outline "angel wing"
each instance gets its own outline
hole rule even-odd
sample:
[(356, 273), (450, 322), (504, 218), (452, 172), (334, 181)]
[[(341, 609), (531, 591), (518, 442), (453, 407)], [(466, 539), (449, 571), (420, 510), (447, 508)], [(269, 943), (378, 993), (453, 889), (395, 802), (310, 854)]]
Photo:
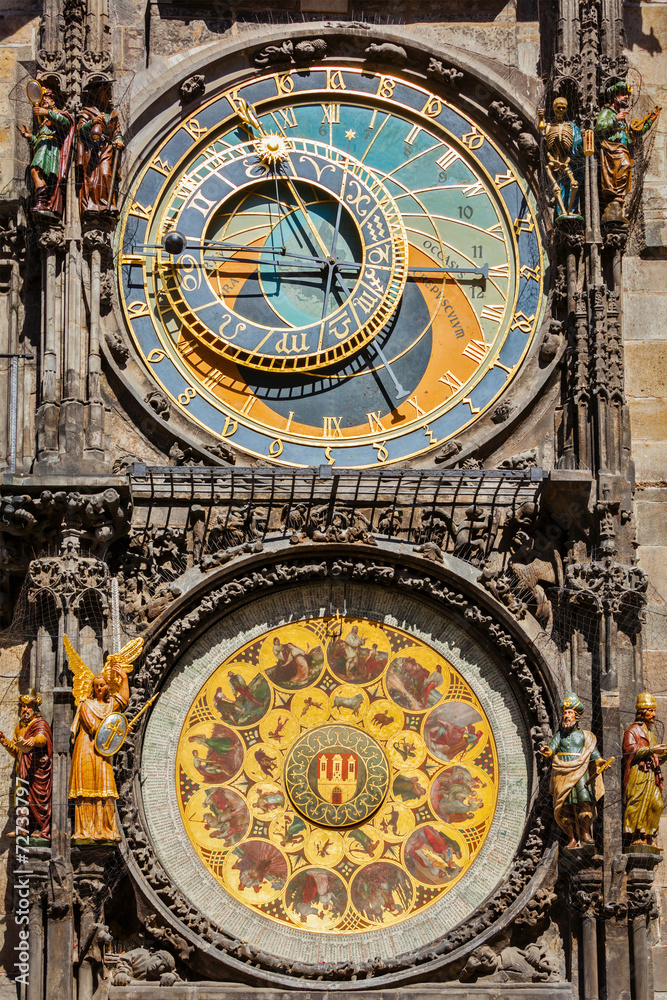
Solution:
[(68, 659), (70, 668), (74, 676), (73, 687), (73, 695), (77, 708), (83, 700), (89, 697), (92, 691), (93, 679), (94, 675), (76, 651), (73, 646), (69, 637), (65, 634), (63, 637), (63, 642)]
[(114, 694), (118, 687), (118, 681), (115, 670), (120, 669), (129, 674), (133, 668), (132, 664), (138, 658), (142, 651), (144, 643), (144, 639), (140, 637), (134, 639), (129, 642), (117, 653), (110, 654), (107, 658), (102, 672), (110, 687), (111, 692)]

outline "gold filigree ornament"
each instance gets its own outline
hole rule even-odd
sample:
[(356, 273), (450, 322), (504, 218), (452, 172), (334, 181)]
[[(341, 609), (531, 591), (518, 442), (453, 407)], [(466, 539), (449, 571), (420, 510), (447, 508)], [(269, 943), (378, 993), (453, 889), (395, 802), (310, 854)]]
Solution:
[(269, 133), (263, 135), (260, 139), (255, 142), (255, 149), (261, 161), (266, 164), (273, 166), (285, 160), (290, 150), (290, 145), (288, 140), (279, 134)]

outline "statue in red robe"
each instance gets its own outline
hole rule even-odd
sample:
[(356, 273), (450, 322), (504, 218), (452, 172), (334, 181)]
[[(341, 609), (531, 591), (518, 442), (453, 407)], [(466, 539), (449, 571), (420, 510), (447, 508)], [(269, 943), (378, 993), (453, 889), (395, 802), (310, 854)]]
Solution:
[(9, 739), (0, 731), (0, 743), (17, 761), (17, 773), (23, 788), (27, 785), (29, 817), (28, 831), (30, 836), (50, 840), (52, 781), (52, 736), (50, 726), (41, 716), (39, 707), (43, 701), (32, 688), (25, 694), (20, 697), (19, 722), (15, 729), (13, 741)]
[(112, 89), (110, 84), (105, 83), (98, 86), (93, 105), (82, 108), (77, 121), (77, 161), (79, 169), (79, 199), (81, 218), (104, 214), (117, 215), (116, 196), (121, 151), (124, 145), (119, 118), (112, 102)]

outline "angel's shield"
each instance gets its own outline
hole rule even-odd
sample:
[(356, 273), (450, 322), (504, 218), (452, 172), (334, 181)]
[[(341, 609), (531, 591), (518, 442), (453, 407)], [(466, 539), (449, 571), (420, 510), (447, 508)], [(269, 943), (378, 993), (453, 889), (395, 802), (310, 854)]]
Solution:
[(128, 728), (128, 722), (125, 716), (119, 712), (111, 712), (104, 720), (98, 729), (95, 738), (95, 749), (103, 756), (111, 756), (119, 750), (127, 736)]

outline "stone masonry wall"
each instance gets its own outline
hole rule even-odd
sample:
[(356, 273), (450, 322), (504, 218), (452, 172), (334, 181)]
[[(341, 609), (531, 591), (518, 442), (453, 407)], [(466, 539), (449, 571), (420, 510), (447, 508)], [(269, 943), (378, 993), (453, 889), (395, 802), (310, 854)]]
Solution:
[[(635, 498), (639, 564), (650, 573), (650, 606), (644, 640), (644, 686), (658, 697), (658, 719), (667, 720), (667, 113), (663, 111), (654, 131), (652, 152), (645, 178), (642, 202), (645, 249), (639, 256), (626, 256), (623, 265), (623, 325), (625, 341), (626, 389), (630, 407), (632, 439), (637, 487)], [(656, 2), (625, 3), (625, 23), (631, 66), (641, 74), (643, 101), (667, 107), (667, 5)], [(657, 998), (667, 999), (667, 865), (663, 863), (655, 872), (662, 918), (654, 930), (654, 982)], [(661, 846), (667, 846), (667, 812), (661, 824)]]

